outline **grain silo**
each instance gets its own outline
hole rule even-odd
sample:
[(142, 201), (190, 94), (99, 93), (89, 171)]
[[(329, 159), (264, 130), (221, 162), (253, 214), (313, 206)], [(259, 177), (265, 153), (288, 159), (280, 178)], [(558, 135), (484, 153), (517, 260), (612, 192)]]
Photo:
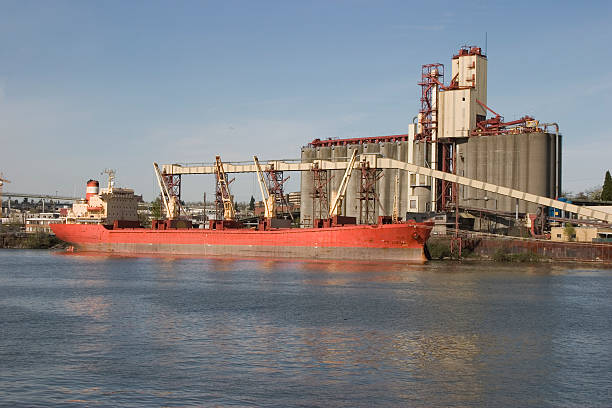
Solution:
[[(419, 85), (421, 89), (421, 108), (405, 134), (347, 139), (316, 139), (302, 149), (302, 162), (311, 162), (316, 159), (337, 161), (348, 160), (354, 150), (411, 163), (547, 197), (557, 198), (561, 191), (561, 138), (556, 124), (542, 124), (528, 115), (509, 123), (487, 105), (487, 58), (479, 47), (462, 47), (451, 61), (450, 83), (444, 83), (444, 66), (440, 64), (423, 65)], [(459, 187), (421, 175), (408, 173), (394, 169), (384, 169), (378, 177), (375, 190), (379, 204), (376, 208), (376, 215), (390, 216), (394, 208), (403, 216), (407, 213), (443, 212), (455, 209), (457, 205), (466, 211), (475, 210), (499, 214), (536, 212), (536, 205), (517, 201), (508, 197), (467, 187)], [(355, 172), (349, 184), (342, 210), (344, 215), (359, 217), (360, 183), (359, 172)], [(305, 173), (302, 177), (301, 200), (302, 218), (309, 219), (313, 210), (312, 175)], [(333, 196), (342, 177), (342, 171), (331, 170), (328, 194)], [(555, 132), (548, 132), (553, 125)]]

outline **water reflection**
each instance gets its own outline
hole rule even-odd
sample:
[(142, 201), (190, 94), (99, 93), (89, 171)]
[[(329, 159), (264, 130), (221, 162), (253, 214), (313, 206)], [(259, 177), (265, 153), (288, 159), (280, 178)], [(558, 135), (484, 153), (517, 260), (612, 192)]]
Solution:
[(107, 298), (103, 296), (89, 296), (85, 297), (74, 297), (64, 301), (64, 308), (69, 311), (79, 316), (86, 316), (99, 321), (107, 319), (110, 306)]

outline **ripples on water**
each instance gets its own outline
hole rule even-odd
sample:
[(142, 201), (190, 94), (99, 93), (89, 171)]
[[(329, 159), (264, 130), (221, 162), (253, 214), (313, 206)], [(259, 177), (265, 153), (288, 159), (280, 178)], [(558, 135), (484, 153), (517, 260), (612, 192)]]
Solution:
[(8, 406), (402, 406), (430, 407), (465, 406), (612, 406), (612, 270), (564, 266), (431, 263), (427, 265), (369, 264), (365, 263), (242, 261), (180, 258), (114, 257), (0, 250), (0, 404)]

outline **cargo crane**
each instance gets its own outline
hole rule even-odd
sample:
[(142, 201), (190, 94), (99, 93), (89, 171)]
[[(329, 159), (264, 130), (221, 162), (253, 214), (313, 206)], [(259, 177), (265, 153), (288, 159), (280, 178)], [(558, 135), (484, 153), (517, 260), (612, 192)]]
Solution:
[(217, 180), (217, 205), (223, 207), (223, 221), (236, 222), (236, 217), (232, 194), (230, 195), (229, 184), (234, 180), (228, 181), (220, 156), (216, 156), (215, 165), (215, 172)]
[[(282, 191), (282, 173), (276, 172), (273, 170), (268, 170), (269, 179), (273, 185), (266, 184), (264, 171), (262, 169), (257, 156), (253, 156), (258, 180), (264, 206), (264, 215), (263, 219), (260, 219), (258, 229), (261, 230), (268, 230), (272, 228), (290, 228), (293, 217), (289, 212), (291, 219), (289, 219), (278, 217), (277, 197), (278, 197), (277, 193)], [(285, 199), (281, 194), (281, 200)], [(281, 177), (277, 178), (280, 173)], [(271, 165), (270, 169), (274, 169)]]
[(265, 182), (265, 178), (258, 159), (257, 156), (253, 156), (254, 161), (257, 171), (258, 180), (263, 202), (264, 206), (264, 218), (269, 219), (276, 217), (276, 201), (275, 196), (271, 194)]
[[(161, 194), (161, 198), (166, 212), (166, 219), (173, 220), (179, 217), (182, 209), (179, 199), (176, 195), (172, 195), (169, 190), (164, 178), (157, 164), (158, 163), (153, 163), (155, 172), (160, 190)], [(110, 180), (109, 183), (110, 186)]]
[[(373, 161), (372, 167), (380, 169), (394, 169), (439, 179), (487, 192), (505, 196), (542, 206), (550, 207), (577, 214), (579, 216), (612, 223), (612, 214), (590, 208), (582, 207), (569, 203), (491, 183), (430, 168), (389, 158), (378, 158), (370, 154), (364, 154), (364, 159)], [(355, 163), (339, 162), (318, 159), (313, 163), (291, 163), (280, 161), (275, 161), (275, 168), (284, 171), (311, 171), (316, 164), (321, 170), (345, 170), (349, 167), (354, 167)], [(176, 164), (169, 164), (162, 167), (176, 174), (215, 174), (214, 166), (200, 165), (193, 166)], [(227, 173), (239, 173), (256, 172), (255, 165), (233, 164), (229, 163), (227, 167)]]
[(348, 165), (347, 166), (339, 187), (337, 192), (333, 197), (329, 213), (331, 217), (341, 215), (341, 208), (342, 204), (354, 166), (357, 159), (357, 150), (354, 150)]
[(0, 215), (2, 215), (2, 188), (5, 182), (6, 183), (11, 183), (11, 181), (3, 178), (3, 174), (1, 172), (0, 175)]

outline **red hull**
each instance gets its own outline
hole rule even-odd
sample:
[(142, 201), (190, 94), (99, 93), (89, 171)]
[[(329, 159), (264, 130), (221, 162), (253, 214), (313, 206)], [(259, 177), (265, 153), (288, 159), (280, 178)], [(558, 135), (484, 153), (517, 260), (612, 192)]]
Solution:
[(300, 258), (412, 261), (425, 261), (424, 245), (428, 238), (432, 227), (432, 223), (403, 223), (380, 225), (360, 225), (326, 228), (281, 229), (266, 231), (257, 231), (249, 229), (206, 230), (196, 229), (185, 230), (181, 229), (164, 230), (142, 229), (108, 229), (101, 225), (73, 224), (54, 224), (50, 227), (59, 238), (74, 245), (81, 250), (126, 253), (188, 254), (210, 256)]

